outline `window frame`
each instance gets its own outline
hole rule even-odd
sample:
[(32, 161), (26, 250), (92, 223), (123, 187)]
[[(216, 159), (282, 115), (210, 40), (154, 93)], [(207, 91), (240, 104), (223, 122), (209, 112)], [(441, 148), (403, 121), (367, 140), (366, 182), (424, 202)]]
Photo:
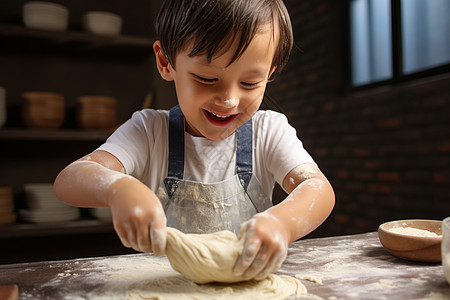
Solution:
[(392, 69), (392, 77), (388, 79), (368, 83), (359, 85), (354, 85), (352, 81), (352, 73), (351, 44), (352, 38), (351, 33), (350, 8), (352, 0), (347, 0), (345, 14), (347, 29), (347, 54), (348, 56), (346, 60), (347, 64), (347, 79), (349, 90), (363, 90), (381, 86), (397, 84), (417, 79), (450, 72), (450, 63), (413, 72), (409, 74), (403, 74), (403, 52), (402, 37), (401, 0), (391, 0), (391, 21)]

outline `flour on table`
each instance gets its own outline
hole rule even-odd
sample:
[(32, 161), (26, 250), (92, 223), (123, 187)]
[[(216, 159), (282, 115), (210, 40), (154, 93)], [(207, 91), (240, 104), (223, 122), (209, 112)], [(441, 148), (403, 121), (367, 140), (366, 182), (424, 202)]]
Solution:
[(162, 278), (147, 282), (143, 285), (127, 291), (126, 298), (135, 300), (148, 299), (169, 300), (188, 299), (203, 300), (215, 299), (219, 300), (238, 299), (284, 299), (292, 295), (298, 298), (302, 297), (306, 295), (306, 291), (302, 285), (294, 278), (287, 276), (270, 275), (266, 279), (258, 281), (253, 280), (249, 281), (231, 284), (219, 283), (212, 283), (200, 285), (195, 283), (180, 274), (173, 276)]
[(448, 300), (448, 295), (445, 295), (441, 293), (433, 292), (428, 293), (425, 297), (420, 299), (415, 299), (418, 300)]
[[(200, 284), (177, 272), (171, 266), (167, 257), (156, 257), (150, 254), (134, 254), (100, 259), (92, 261), (86, 261), (80, 260), (79, 268), (64, 272), (58, 272), (56, 277), (46, 283), (47, 287), (58, 286), (59, 291), (65, 300), (79, 300), (83, 299), (98, 300), (106, 299), (110, 300), (119, 299), (140, 300), (144, 299), (165, 300), (191, 299), (200, 300), (256, 299), (260, 300), (269, 299), (284, 299), (288, 298), (317, 299), (312, 295), (307, 294), (307, 290), (299, 280), (291, 276), (272, 274), (262, 280), (254, 280), (231, 283), (221, 283), (215, 282)], [(169, 228), (168, 249), (169, 253), (174, 250), (172, 244), (173, 232)], [(206, 254), (196, 248), (191, 251)], [(217, 253), (216, 249), (210, 252)], [(64, 281), (64, 286), (60, 286)], [(88, 287), (85, 282), (89, 282)]]
[(321, 285), (323, 284), (322, 279), (322, 278), (316, 276), (308, 275), (303, 275), (297, 274), (294, 276), (298, 279), (303, 280), (307, 280), (311, 282), (317, 283)]

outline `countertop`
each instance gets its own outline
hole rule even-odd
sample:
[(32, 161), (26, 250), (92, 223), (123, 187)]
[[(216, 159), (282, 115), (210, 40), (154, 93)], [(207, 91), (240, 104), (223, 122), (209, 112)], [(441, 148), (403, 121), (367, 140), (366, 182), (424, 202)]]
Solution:
[[(450, 286), (446, 281), (441, 263), (424, 263), (402, 260), (391, 255), (381, 246), (376, 232), (363, 234), (302, 240), (290, 244), (287, 258), (277, 274), (296, 276), (307, 287), (309, 299), (446, 299), (450, 299)], [(151, 254), (131, 254), (127, 255), (68, 260), (4, 265), (0, 266), (0, 285), (18, 284), (19, 288), (19, 299), (95, 299), (103, 297), (105, 299), (124, 299), (127, 291), (144, 286), (145, 282), (171, 270), (166, 257), (155, 257)]]

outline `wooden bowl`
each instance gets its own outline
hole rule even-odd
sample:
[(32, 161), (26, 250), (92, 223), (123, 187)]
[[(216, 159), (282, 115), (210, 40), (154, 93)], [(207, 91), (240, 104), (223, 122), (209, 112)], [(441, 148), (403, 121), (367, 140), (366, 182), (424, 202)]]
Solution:
[(8, 186), (3, 186), (5, 187), (0, 187), (0, 227), (6, 225), (12, 224), (16, 221), (17, 216), (14, 211), (14, 203), (13, 192), (12, 187)]
[[(442, 222), (443, 221), (433, 220), (399, 220), (385, 223), (379, 226), (378, 233), (381, 244), (392, 254), (400, 258), (408, 260), (426, 262), (441, 262)], [(434, 234), (436, 236), (430, 236)]]
[(13, 192), (12, 187), (8, 186), (0, 186), (0, 211), (6, 207), (9, 208), (9, 207), (13, 207), (14, 202), (13, 201)]
[(62, 125), (65, 117), (65, 100), (64, 95), (58, 93), (44, 92), (27, 92), (22, 94), (22, 119), (26, 126), (32, 128), (43, 128), (52, 129), (58, 128)]
[(110, 129), (116, 124), (117, 120), (117, 99), (113, 97), (103, 96), (84, 96), (77, 98), (76, 106), (76, 119), (78, 126), (84, 129)]

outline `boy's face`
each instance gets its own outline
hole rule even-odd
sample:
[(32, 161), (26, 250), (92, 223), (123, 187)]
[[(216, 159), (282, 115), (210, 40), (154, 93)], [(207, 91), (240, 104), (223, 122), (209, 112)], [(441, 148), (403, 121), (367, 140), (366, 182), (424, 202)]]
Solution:
[(174, 80), (178, 101), (186, 120), (186, 129), (191, 135), (205, 137), (212, 140), (220, 140), (224, 139), (236, 131), (236, 129), (249, 120), (257, 111), (262, 101), (268, 79), (273, 71), (271, 68), (277, 42), (277, 38), (274, 34), (271, 26), (267, 25), (257, 34), (241, 57), (228, 66), (234, 54), (236, 45), (234, 44), (222, 55), (213, 58), (211, 62), (207, 62), (206, 55), (189, 57), (190, 49), (180, 52), (176, 58), (176, 70), (168, 64), (166, 74), (162, 76), (168, 80)]

